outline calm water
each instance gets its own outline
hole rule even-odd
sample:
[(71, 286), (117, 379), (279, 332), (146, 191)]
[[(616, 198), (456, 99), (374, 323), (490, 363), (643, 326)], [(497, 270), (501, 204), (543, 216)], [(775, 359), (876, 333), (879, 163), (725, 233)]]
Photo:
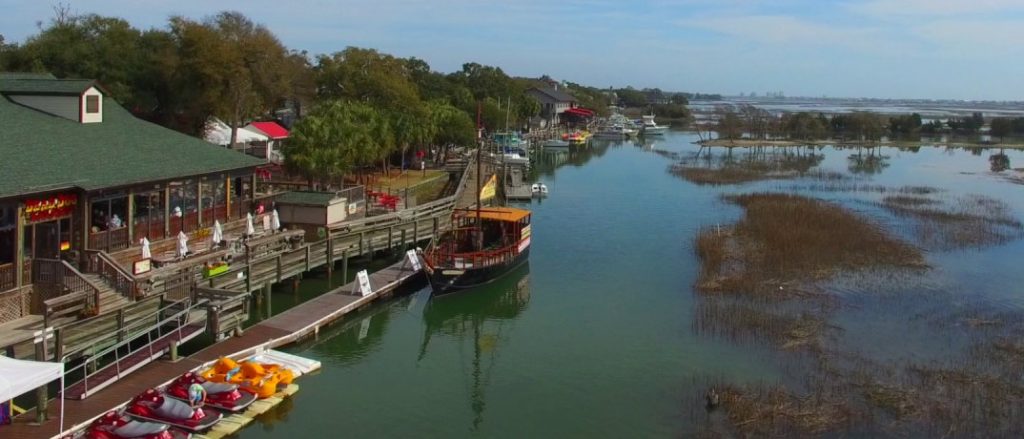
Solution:
[[(551, 198), (532, 205), (534, 238), (530, 264), (484, 290), (431, 300), (426, 289), (374, 306), (322, 333), (319, 339), (290, 349), (323, 362), (323, 372), (299, 380), (301, 390), (290, 403), (241, 433), (241, 438), (353, 436), (390, 437), (676, 437), (693, 432), (694, 401), (709, 378), (743, 382), (772, 382), (789, 379), (801, 368), (799, 361), (769, 346), (735, 343), (694, 331), (693, 310), (699, 298), (692, 291), (698, 266), (691, 246), (698, 227), (730, 223), (742, 212), (720, 201), (721, 193), (773, 190), (812, 192), (813, 180), (772, 181), (725, 187), (696, 186), (665, 172), (673, 161), (651, 149), (692, 155), (698, 150), (687, 133), (673, 133), (651, 144), (597, 143), (590, 151), (544, 156), (536, 177), (550, 188)], [(1021, 241), (977, 250), (927, 253), (933, 271), (892, 282), (882, 280), (855, 288), (836, 282), (834, 287), (847, 305), (832, 320), (844, 330), (836, 343), (879, 359), (942, 358), (962, 347), (964, 334), (954, 329), (937, 333), (927, 322), (979, 309), (1013, 313), (1024, 309), (1018, 266), (1024, 245)], [(825, 148), (818, 168), (851, 174), (858, 183), (889, 186), (924, 185), (942, 188), (946, 197), (968, 192), (1005, 200), (1019, 219), (1024, 209), (1023, 187), (989, 171), (989, 150), (974, 156), (970, 151), (922, 148), (917, 152), (882, 149), (887, 167), (851, 170), (851, 151)], [(897, 220), (871, 204), (880, 194), (825, 191), (813, 195), (840, 202), (904, 233)], [(328, 288), (324, 279), (306, 279), (298, 297), (310, 297)], [(286, 287), (273, 295), (275, 313), (297, 300)], [(1008, 151), (1013, 166), (1024, 167), (1024, 154)]]

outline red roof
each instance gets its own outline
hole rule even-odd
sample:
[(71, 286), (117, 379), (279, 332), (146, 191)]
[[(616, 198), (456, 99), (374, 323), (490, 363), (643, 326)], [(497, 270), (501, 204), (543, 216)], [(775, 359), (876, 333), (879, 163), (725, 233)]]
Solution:
[(252, 122), (250, 125), (255, 128), (264, 133), (273, 140), (283, 139), (289, 136), (288, 130), (275, 122), (271, 121), (266, 122)]

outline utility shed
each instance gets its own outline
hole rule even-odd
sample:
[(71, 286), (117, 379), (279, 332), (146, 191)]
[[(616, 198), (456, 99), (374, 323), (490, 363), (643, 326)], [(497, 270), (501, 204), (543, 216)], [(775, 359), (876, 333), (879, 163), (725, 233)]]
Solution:
[(365, 200), (351, 200), (345, 192), (292, 191), (280, 195), (275, 199), (281, 223), (289, 226), (306, 230), (306, 240), (318, 240), (317, 229), (332, 224), (365, 217)]

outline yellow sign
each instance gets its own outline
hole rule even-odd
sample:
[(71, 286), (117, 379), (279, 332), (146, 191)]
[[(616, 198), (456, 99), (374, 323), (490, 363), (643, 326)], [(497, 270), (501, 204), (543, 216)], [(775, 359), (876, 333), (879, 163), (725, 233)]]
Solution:
[(496, 191), (497, 182), (496, 178), (496, 174), (491, 176), (485, 185), (481, 190), (480, 195), (480, 200), (483, 201), (488, 200), (496, 196)]
[(523, 227), (521, 231), (521, 235), (520, 239), (525, 239), (531, 236), (531, 227), (532, 226), (528, 225), (524, 227)]

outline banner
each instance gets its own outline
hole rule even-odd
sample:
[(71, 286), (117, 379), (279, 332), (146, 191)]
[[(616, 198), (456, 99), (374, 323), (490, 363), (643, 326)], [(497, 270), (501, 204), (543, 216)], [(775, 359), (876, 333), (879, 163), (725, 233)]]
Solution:
[(496, 173), (489, 178), (489, 179), (482, 189), (481, 188), (480, 199), (481, 201), (485, 201), (493, 198), (496, 194), (496, 185), (497, 187)]

